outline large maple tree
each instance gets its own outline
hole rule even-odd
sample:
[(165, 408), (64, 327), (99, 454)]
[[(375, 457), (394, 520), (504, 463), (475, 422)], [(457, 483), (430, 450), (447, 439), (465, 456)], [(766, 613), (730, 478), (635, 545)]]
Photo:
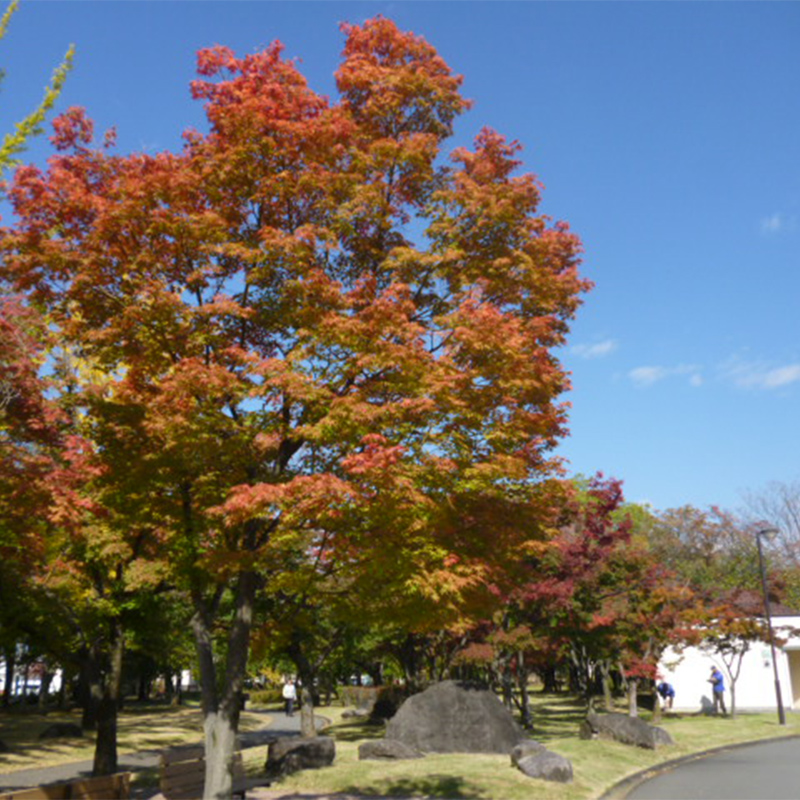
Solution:
[[(93, 144), (92, 124), (79, 108), (55, 120), (56, 154), (45, 169), (19, 168), (10, 195), (19, 221), (3, 235), (3, 273), (48, 315), (63, 344), (92, 367), (73, 391), (116, 515), (127, 515), (155, 546), (133, 572), (141, 586), (165, 582), (183, 589), (194, 603), (193, 627), (200, 661), (207, 750), (206, 797), (226, 797), (256, 594), (288, 596), (325, 582), (340, 591), (378, 585), (397, 593), (412, 617), (432, 607), (453, 609), (466, 594), (492, 582), (525, 541), (543, 536), (549, 515), (544, 487), (559, 466), (550, 451), (565, 431), (567, 376), (554, 355), (589, 284), (578, 275), (580, 242), (564, 222), (554, 223), (538, 211), (541, 187), (532, 175), (517, 174), (519, 145), (486, 128), (444, 162), (443, 146), (468, 103), (460, 94), (461, 81), (426, 41), (379, 18), (345, 28), (336, 103), (314, 93), (279, 43), (242, 59), (223, 46), (200, 51), (193, 95), (205, 103), (209, 130), (188, 132), (182, 153), (119, 155)], [(215, 660), (214, 639), (221, 630), (226, 638), (225, 663)]]

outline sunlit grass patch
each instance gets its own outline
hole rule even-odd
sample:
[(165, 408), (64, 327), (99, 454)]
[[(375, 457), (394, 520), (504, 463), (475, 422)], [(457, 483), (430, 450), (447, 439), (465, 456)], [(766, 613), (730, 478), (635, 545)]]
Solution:
[[(55, 722), (69, 722), (80, 726), (81, 711), (51, 711), (45, 714), (26, 710), (0, 713), (0, 738), (11, 748), (9, 753), (0, 754), (0, 773), (36, 767), (47, 767), (74, 761), (90, 760), (94, 757), (95, 733), (87, 730), (81, 738), (39, 740), (40, 733)], [(118, 719), (118, 749), (120, 754), (145, 750), (157, 749), (201, 741), (203, 733), (202, 714), (199, 708), (188, 706), (157, 706), (149, 705), (143, 708), (134, 706), (121, 712)], [(241, 714), (240, 727), (242, 731), (253, 730), (269, 724), (271, 717), (246, 711)]]
[[(574, 782), (565, 785), (529, 779), (513, 767), (508, 755), (458, 754), (430, 755), (423, 759), (394, 762), (358, 761), (358, 743), (375, 737), (380, 728), (363, 721), (338, 719), (326, 732), (336, 738), (337, 754), (333, 767), (301, 772), (283, 779), (276, 787), (288, 792), (331, 794), (339, 792), (361, 795), (396, 797), (469, 798), (493, 800), (589, 800), (600, 796), (613, 785), (626, 777), (665, 761), (708, 749), (744, 741), (752, 741), (800, 732), (800, 720), (791, 714), (787, 727), (779, 726), (775, 714), (742, 714), (737, 719), (684, 715), (668, 715), (660, 723), (676, 740), (676, 745), (654, 751), (601, 740), (581, 740), (577, 734), (586, 709), (571, 696), (537, 695), (534, 700), (534, 730), (530, 736), (573, 762)], [(652, 714), (643, 711), (642, 718), (649, 723)]]

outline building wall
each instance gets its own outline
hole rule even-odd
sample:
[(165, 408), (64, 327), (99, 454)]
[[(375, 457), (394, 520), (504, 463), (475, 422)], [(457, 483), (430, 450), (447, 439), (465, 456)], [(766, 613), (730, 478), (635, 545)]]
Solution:
[[(673, 709), (692, 713), (713, 708), (711, 685), (708, 681), (712, 666), (718, 666), (725, 677), (725, 698), (729, 711), (731, 702), (731, 682), (721, 658), (690, 646), (681, 655), (669, 649), (661, 661), (659, 672), (662, 679), (672, 684), (676, 693)], [(775, 681), (769, 644), (754, 641), (744, 657), (740, 673), (736, 683), (736, 709), (740, 711), (776, 709)], [(800, 616), (773, 618), (773, 627), (777, 637), (787, 640), (782, 648), (776, 647), (776, 659), (784, 709), (800, 711), (800, 636), (788, 636), (787, 630), (793, 628), (800, 629)]]

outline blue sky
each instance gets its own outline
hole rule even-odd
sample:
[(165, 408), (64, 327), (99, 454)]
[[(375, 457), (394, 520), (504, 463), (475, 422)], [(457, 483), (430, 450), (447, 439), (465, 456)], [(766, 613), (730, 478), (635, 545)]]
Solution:
[[(569, 222), (585, 243), (584, 274), (597, 283), (575, 321), (569, 344), (559, 355), (573, 375), (571, 435), (560, 450), (574, 473), (602, 472), (623, 479), (628, 500), (649, 502), (660, 509), (686, 504), (738, 507), (745, 491), (800, 477), (800, 3), (792, 2), (235, 2), (98, 2), (25, 0), (0, 48), (0, 64), (8, 71), (0, 101), (4, 129), (30, 109), (70, 42), (77, 44), (76, 64), (59, 106), (84, 105), (101, 130), (117, 126), (120, 151), (177, 149), (184, 128), (203, 125), (202, 109), (188, 95), (198, 48), (222, 43), (245, 55), (280, 38), (316, 90), (336, 97), (332, 76), (343, 44), (338, 22), (358, 22), (379, 13), (426, 37), (465, 79), (464, 92), (476, 105), (459, 123), (452, 146), (468, 143), (485, 124), (524, 144), (525, 170), (536, 173), (546, 186), (542, 211)], [(41, 162), (49, 152), (43, 138), (31, 146), (26, 159)]]

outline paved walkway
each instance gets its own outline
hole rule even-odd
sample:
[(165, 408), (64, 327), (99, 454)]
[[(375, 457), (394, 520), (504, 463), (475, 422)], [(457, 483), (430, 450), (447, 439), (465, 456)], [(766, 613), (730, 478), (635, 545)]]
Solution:
[[(19, 770), (0, 774), (0, 791), (30, 787), (90, 776), (93, 764), (91, 760), (86, 760), (49, 767)], [(274, 737), (297, 736), (300, 732), (300, 714), (288, 717), (280, 713), (255, 711), (270, 717), (270, 723), (254, 731), (240, 733), (241, 749), (265, 745)], [(157, 767), (161, 748), (139, 752), (120, 754), (118, 759), (119, 771), (137, 772), (147, 768)], [(133, 788), (132, 797), (143, 798), (157, 793), (157, 788), (151, 787), (139, 789)], [(288, 798), (293, 795), (266, 792), (258, 797), (262, 800), (272, 800), (272, 798)], [(323, 718), (318, 718), (317, 722), (320, 727), (324, 724)]]
[(626, 800), (796, 800), (800, 795), (800, 738), (792, 738), (730, 748), (721, 752), (681, 763), (669, 770), (636, 786), (625, 795)]

